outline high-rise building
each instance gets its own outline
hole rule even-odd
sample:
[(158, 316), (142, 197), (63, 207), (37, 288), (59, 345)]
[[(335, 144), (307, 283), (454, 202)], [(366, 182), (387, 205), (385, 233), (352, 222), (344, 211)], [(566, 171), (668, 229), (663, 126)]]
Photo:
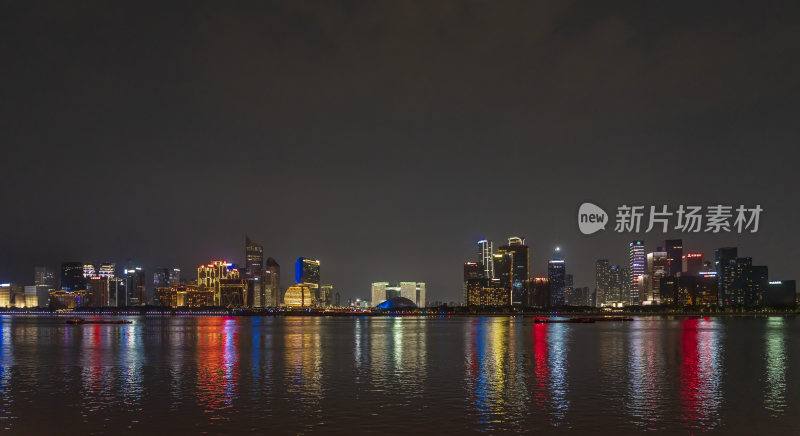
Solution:
[(494, 256), (492, 241), (487, 240), (478, 241), (478, 262), (483, 265), (484, 271), (483, 278), (491, 279), (495, 277), (493, 258), (493, 254)]
[[(525, 243), (524, 238), (518, 237), (509, 237), (508, 244), (498, 248), (498, 253), (511, 255), (511, 267), (510, 282), (512, 293), (511, 297), (512, 305), (517, 306), (522, 306), (526, 301), (530, 276), (529, 269), (530, 249)], [(501, 280), (504, 278), (495, 276)]]
[(734, 300), (732, 292), (732, 288), (735, 274), (735, 260), (738, 256), (738, 251), (736, 247), (722, 247), (715, 250), (715, 269), (717, 274), (719, 295), (719, 304), (723, 306), (732, 304)]
[(320, 305), (323, 307), (330, 307), (333, 303), (333, 284), (321, 284), (320, 287)]
[(569, 301), (569, 296), (573, 294), (574, 288), (574, 278), (572, 274), (566, 274), (564, 283), (565, 300), (565, 304), (572, 305)]
[[(124, 296), (117, 294), (117, 306), (136, 306), (145, 305), (149, 303), (147, 296), (146, 275), (144, 270), (138, 266), (124, 269), (123, 283), (124, 281)], [(125, 301), (121, 305), (123, 297)]]
[(508, 252), (499, 251), (493, 255), (494, 271), (495, 275), (494, 279), (497, 279), (500, 286), (505, 289), (509, 294), (509, 299), (511, 298), (512, 286), (512, 254)]
[(529, 295), (530, 306), (540, 308), (545, 308), (550, 307), (552, 299), (550, 293), (550, 280), (546, 277), (536, 277), (532, 279), (531, 293)]
[(683, 246), (682, 239), (671, 239), (664, 241), (664, 250), (666, 254), (668, 266), (667, 269), (667, 275), (676, 276), (682, 271), (682, 266), (681, 262), (683, 254)]
[(554, 256), (554, 258), (548, 261), (548, 273), (550, 297), (550, 305), (555, 306), (561, 306), (565, 304), (566, 271), (566, 265), (564, 260), (558, 256)]
[(65, 262), (61, 264), (61, 282), (60, 289), (73, 292), (86, 289), (86, 285), (84, 277), (83, 262)]
[(87, 278), (87, 292), (90, 306), (95, 307), (106, 307), (110, 306), (109, 296), (108, 279), (96, 275)]
[(280, 306), (281, 302), (282, 293), (280, 277), (280, 267), (274, 258), (270, 257), (267, 260), (262, 277), (263, 287), (262, 301), (265, 307), (276, 307)]
[(734, 276), (732, 286), (728, 294), (730, 305), (735, 305), (754, 306), (763, 304), (765, 295), (769, 287), (768, 270), (767, 266), (758, 266), (752, 265), (752, 258), (747, 257), (743, 258), (737, 258), (731, 262), (734, 268)]
[(704, 266), (703, 253), (688, 253), (682, 256), (682, 268), (681, 272), (686, 275), (698, 276), (700, 272), (704, 270)]
[(605, 301), (605, 305), (614, 306), (627, 302), (629, 293), (630, 279), (629, 269), (618, 265), (613, 265), (609, 267), (609, 294)]
[(670, 264), (667, 251), (660, 251), (661, 246), (655, 251), (647, 254), (646, 261), (646, 274), (647, 279), (646, 290), (646, 295), (642, 296), (643, 301), (648, 304), (660, 304), (661, 295), (660, 286), (661, 278), (667, 275)]
[(263, 246), (256, 243), (247, 236), (245, 237), (246, 253), (246, 268), (245, 268), (247, 275), (256, 277), (260, 275), (264, 267), (263, 256)]
[(775, 281), (769, 281), (767, 291), (764, 299), (766, 305), (775, 306), (792, 306), (796, 304), (797, 299), (796, 288), (796, 284), (795, 280), (779, 280)]
[(626, 304), (637, 305), (641, 304), (639, 292), (640, 287), (639, 283), (640, 277), (645, 274), (646, 262), (646, 258), (644, 242), (640, 240), (635, 240), (629, 243), (629, 265), (631, 273), (631, 279), (629, 287), (629, 293)]
[(315, 304), (319, 299), (320, 271), (320, 261), (318, 260), (302, 257), (297, 259), (295, 266), (295, 283), (308, 286), (315, 301), (310, 304)]
[(51, 293), (57, 290), (56, 273), (48, 267), (44, 266), (39, 266), (34, 268), (34, 283), (37, 289), (38, 307), (47, 307), (49, 304), (49, 297)]
[(464, 279), (463, 283), (464, 303), (467, 306), (474, 305), (478, 305), (480, 300), (480, 292), (482, 288), (483, 278), (483, 268), (481, 263), (477, 262), (464, 262)]
[(601, 307), (608, 301), (612, 301), (613, 299), (610, 292), (610, 265), (608, 259), (600, 259), (596, 261), (595, 268), (595, 285), (596, 301), (597, 307)]
[[(240, 281), (240, 275), (238, 270), (232, 267), (234, 265), (226, 261), (214, 261), (206, 265), (199, 265), (197, 272), (197, 285), (200, 287), (211, 288), (214, 292), (214, 305), (223, 306), (222, 283), (223, 280), (229, 280)], [(235, 284), (227, 283), (225, 285), (232, 285), (234, 293), (236, 291)], [(226, 295), (226, 297), (231, 297), (231, 295)], [(237, 296), (233, 295), (234, 299)]]

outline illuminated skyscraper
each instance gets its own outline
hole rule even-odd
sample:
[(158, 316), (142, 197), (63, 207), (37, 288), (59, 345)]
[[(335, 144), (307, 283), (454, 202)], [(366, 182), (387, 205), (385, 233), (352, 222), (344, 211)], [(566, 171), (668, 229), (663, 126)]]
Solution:
[(682, 256), (682, 273), (686, 275), (695, 276), (699, 275), (704, 269), (704, 264), (703, 253), (688, 253)]
[(541, 308), (545, 308), (551, 306), (550, 283), (549, 278), (545, 277), (537, 277), (532, 280), (531, 294), (529, 294), (530, 306)]
[(57, 290), (56, 273), (51, 269), (45, 266), (37, 266), (34, 271), (34, 281), (37, 291), (38, 307), (47, 307), (49, 303), (49, 297), (51, 293)]
[(65, 262), (61, 264), (61, 289), (67, 291), (73, 291), (84, 290), (86, 289), (86, 285), (83, 273), (83, 262)]
[(245, 240), (246, 246), (246, 271), (248, 275), (256, 277), (260, 275), (264, 267), (263, 256), (263, 246), (256, 243), (246, 236)]
[(665, 250), (668, 264), (667, 275), (676, 276), (682, 271), (682, 260), (683, 252), (682, 239), (664, 240), (664, 252)]
[(478, 262), (482, 264), (484, 269), (484, 273), (483, 274), (484, 278), (491, 279), (495, 277), (495, 274), (493, 260), (493, 248), (492, 241), (486, 240), (478, 241)]
[(136, 306), (148, 304), (146, 280), (146, 275), (144, 270), (139, 267), (133, 267), (131, 268), (125, 269), (123, 278), (125, 294), (124, 296), (125, 300), (122, 305), (122, 297), (118, 293), (117, 300), (117, 306)]
[(320, 306), (325, 307), (330, 307), (333, 303), (333, 284), (321, 284), (320, 287)]
[(201, 287), (212, 288), (214, 291), (214, 305), (222, 305), (223, 299), (221, 281), (226, 280), (239, 280), (240, 276), (239, 271), (232, 266), (234, 265), (226, 261), (215, 261), (206, 265), (200, 265), (198, 268), (197, 285)]
[(646, 263), (646, 274), (647, 279), (646, 294), (640, 297), (649, 304), (660, 304), (661, 294), (660, 288), (661, 278), (667, 275), (670, 263), (668, 259), (668, 255), (666, 251), (661, 251), (661, 246), (655, 251), (647, 254)]
[(548, 261), (548, 274), (550, 294), (550, 304), (553, 306), (561, 306), (565, 304), (566, 271), (566, 266), (565, 261), (560, 255), (556, 254), (552, 259)]
[(464, 303), (467, 306), (479, 304), (480, 298), (480, 292), (482, 287), (483, 277), (483, 266), (478, 262), (464, 262), (464, 279), (463, 283)]
[(269, 257), (266, 262), (266, 266), (263, 275), (263, 303), (265, 307), (275, 307), (280, 306), (282, 294), (280, 275), (280, 267), (276, 260), (271, 257)]
[(595, 281), (596, 303), (598, 307), (602, 306), (608, 301), (614, 300), (610, 293), (610, 265), (608, 259), (600, 259), (596, 261), (595, 268)]
[(641, 302), (639, 292), (640, 287), (639, 283), (640, 277), (645, 274), (646, 262), (646, 258), (644, 242), (640, 240), (634, 240), (629, 245), (629, 264), (631, 275), (631, 280), (629, 286), (629, 294), (627, 303), (633, 305), (639, 305)]
[(719, 296), (718, 303), (722, 306), (729, 305), (734, 302), (733, 292), (732, 288), (735, 275), (735, 260), (738, 256), (738, 251), (736, 247), (722, 247), (715, 250), (715, 268), (717, 275)]
[(306, 285), (311, 289), (312, 295), (315, 299), (315, 302), (319, 300), (320, 270), (320, 261), (318, 260), (301, 257), (297, 259), (295, 267), (295, 283)]
[[(507, 253), (511, 255), (511, 261), (510, 284), (512, 292), (511, 298), (513, 306), (521, 306), (527, 299), (528, 286), (530, 277), (529, 268), (530, 251), (523, 238), (519, 237), (512, 237), (508, 239), (508, 244), (498, 248), (498, 253)], [(502, 277), (496, 277), (502, 279)]]

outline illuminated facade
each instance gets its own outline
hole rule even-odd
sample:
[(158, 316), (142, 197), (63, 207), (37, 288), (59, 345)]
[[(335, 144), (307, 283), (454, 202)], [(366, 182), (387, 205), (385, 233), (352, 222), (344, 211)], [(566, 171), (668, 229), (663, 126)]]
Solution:
[(401, 282), (398, 284), (391, 284), (388, 282), (372, 282), (371, 297), (372, 297), (371, 304), (374, 307), (385, 301), (395, 297), (403, 297), (413, 302), (418, 307), (426, 307), (425, 300), (426, 296), (425, 283), (421, 282)]
[(733, 290), (733, 285), (735, 274), (735, 261), (738, 256), (738, 249), (735, 247), (722, 247), (715, 250), (715, 269), (717, 274), (719, 294), (718, 303), (723, 306), (734, 304), (736, 299)]
[(0, 284), (0, 308), (6, 308), (11, 307), (11, 296), (12, 298), (11, 285), (7, 283), (5, 284)]
[(45, 266), (35, 267), (34, 274), (34, 283), (37, 288), (38, 307), (44, 307), (48, 306), (50, 293), (56, 291), (56, 275), (54, 271)]
[(611, 301), (610, 286), (610, 264), (608, 259), (598, 259), (595, 264), (595, 279), (596, 307), (602, 307), (607, 300)]
[(320, 299), (319, 304), (323, 307), (330, 307), (333, 303), (332, 296), (333, 298), (333, 285), (329, 284), (322, 284), (320, 287)]
[(490, 279), (495, 277), (494, 265), (493, 260), (493, 246), (492, 241), (486, 240), (478, 241), (478, 262), (483, 266), (484, 270), (483, 277)]
[(61, 264), (61, 281), (60, 288), (61, 290), (72, 291), (85, 290), (85, 282), (83, 274), (83, 263), (79, 262), (65, 262)]
[(74, 291), (59, 290), (50, 294), (50, 305), (59, 308), (73, 309), (86, 306), (88, 302), (88, 297), (86, 291), (82, 290)]
[(682, 267), (683, 249), (683, 244), (681, 239), (664, 240), (664, 250), (666, 254), (668, 266), (666, 275), (677, 276), (679, 272), (683, 271)]
[(464, 301), (465, 306), (471, 306), (478, 305), (480, 300), (480, 292), (482, 287), (483, 275), (483, 268), (481, 264), (477, 262), (464, 262), (464, 279), (463, 283)]
[(670, 264), (668, 259), (668, 255), (666, 251), (658, 250), (647, 254), (646, 261), (646, 272), (647, 282), (643, 287), (644, 293), (640, 293), (646, 305), (647, 304), (660, 304), (661, 295), (660, 286), (660, 279), (668, 274), (668, 269)]
[(640, 277), (646, 273), (646, 258), (644, 242), (640, 240), (635, 240), (629, 243), (629, 266), (631, 273), (630, 283), (628, 288), (629, 292), (627, 304), (636, 305), (640, 304), (640, 287), (639, 283)]
[(284, 296), (284, 306), (291, 307), (311, 307), (314, 303), (311, 290), (308, 286), (301, 284), (296, 284), (288, 288)]
[(557, 256), (548, 261), (548, 274), (550, 294), (550, 305), (555, 306), (560, 306), (565, 304), (566, 272), (566, 265), (564, 260)]
[(508, 244), (498, 248), (498, 253), (508, 253), (511, 257), (511, 269), (510, 280), (512, 305), (518, 306), (522, 306), (527, 299), (527, 295), (530, 276), (529, 269), (530, 249), (525, 243), (524, 238), (518, 237), (512, 237), (508, 239)]
[(319, 298), (320, 272), (320, 261), (318, 260), (301, 257), (297, 259), (295, 266), (295, 283), (305, 285), (311, 289), (314, 296), (315, 300)]
[(124, 296), (126, 300), (125, 302), (120, 301), (120, 295), (117, 296), (118, 299), (117, 306), (133, 306), (146, 305), (148, 301), (147, 295), (146, 276), (145, 272), (141, 267), (125, 269), (123, 278), (124, 286)]
[(109, 295), (108, 280), (99, 276), (92, 276), (87, 279), (87, 285), (88, 305), (95, 307), (106, 307), (110, 306)]
[(245, 270), (248, 275), (256, 277), (260, 275), (264, 267), (263, 256), (263, 246), (256, 243), (247, 236), (245, 238), (245, 257), (246, 259)]
[[(222, 280), (234, 280), (239, 281), (240, 277), (238, 269), (230, 268), (234, 265), (226, 261), (214, 261), (206, 265), (200, 265), (197, 270), (197, 283), (198, 287), (210, 288), (214, 290), (214, 301), (213, 305), (218, 306), (222, 305), (222, 297), (220, 284)], [(226, 295), (226, 298), (231, 297), (231, 295)]]
[(682, 256), (682, 267), (681, 272), (687, 275), (697, 275), (704, 270), (704, 264), (703, 253), (688, 253)]

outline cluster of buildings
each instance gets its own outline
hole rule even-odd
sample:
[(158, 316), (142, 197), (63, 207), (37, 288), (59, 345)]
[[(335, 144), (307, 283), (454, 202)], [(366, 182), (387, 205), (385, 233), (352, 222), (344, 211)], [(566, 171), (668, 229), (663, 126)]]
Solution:
[(296, 261), (294, 284), (284, 291), (281, 285), (280, 265), (271, 256), (264, 260), (263, 247), (245, 237), (245, 267), (238, 267), (227, 261), (219, 260), (198, 266), (196, 280), (187, 280), (178, 268), (155, 268), (150, 287), (144, 269), (130, 264), (118, 271), (114, 263), (63, 262), (58, 273), (47, 267), (35, 267), (34, 285), (0, 284), (0, 307), (32, 308), (37, 307), (71, 308), (88, 307), (124, 307), (154, 305), (181, 308), (221, 307), (234, 308), (260, 308), (286, 306), (295, 307), (325, 307), (339, 305), (339, 294), (333, 294), (333, 286), (320, 282), (320, 261), (302, 257)]
[(647, 250), (643, 240), (633, 240), (628, 245), (628, 263), (624, 265), (611, 264), (608, 259), (597, 259), (595, 266), (595, 289), (574, 286), (573, 274), (567, 274), (567, 264), (559, 249), (548, 259), (546, 276), (534, 277), (530, 268), (531, 251), (522, 237), (510, 237), (508, 243), (494, 249), (492, 240), (482, 240), (477, 242), (477, 260), (464, 262), (463, 279), (464, 305), (474, 307), (523, 307), (545, 308), (565, 306), (616, 307), (653, 305), (670, 306), (787, 306), (797, 304), (795, 280), (770, 280), (767, 266), (754, 265), (751, 257), (739, 257), (737, 247), (724, 247), (716, 250), (713, 261), (709, 260), (700, 252), (684, 252), (682, 239), (667, 240), (653, 250)]
[(671, 239), (664, 242), (651, 251), (647, 250), (644, 241), (636, 240), (629, 242), (628, 266), (613, 265), (606, 259), (597, 260), (595, 266), (595, 287), (596, 305), (618, 307), (633, 305), (712, 306), (784, 306), (797, 304), (795, 280), (770, 280), (767, 265), (754, 265), (751, 257), (739, 257), (737, 247), (722, 247), (715, 250), (713, 262), (701, 252), (684, 251), (682, 239)]

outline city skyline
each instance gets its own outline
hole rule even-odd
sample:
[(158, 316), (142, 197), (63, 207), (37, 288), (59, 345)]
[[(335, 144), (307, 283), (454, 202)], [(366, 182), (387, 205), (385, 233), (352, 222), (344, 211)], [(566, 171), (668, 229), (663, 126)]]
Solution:
[(798, 8), (776, 3), (737, 5), (712, 1), (651, 4), (438, 3), (378, 6), (369, 2), (244, 5), (196, 2), (191, 10), (172, 4), (156, 7), (102, 3), (76, 11), (60, 3), (3, 3), (0, 12), (9, 45), (0, 110), (0, 136), (8, 184), (1, 191), (0, 278), (27, 282), (32, 266), (72, 259), (133, 259), (149, 269), (170, 264), (187, 271), (213, 258), (240, 259), (240, 236), (246, 232), (283, 265), (308, 254), (325, 261), (329, 280), (344, 290), (368, 289), (370, 282), (411, 275), (448, 300), (458, 298), (459, 271), (441, 271), (436, 265), (458, 263), (475, 241), (492, 235), (525, 235), (532, 250), (531, 266), (541, 276), (549, 247), (560, 246), (576, 266), (575, 278), (590, 277), (596, 256), (633, 239), (652, 239), (650, 235), (580, 234), (573, 217), (579, 204), (588, 200), (609, 210), (620, 204), (760, 204), (764, 210), (758, 234), (700, 234), (693, 240), (700, 251), (731, 245), (743, 247), (755, 258), (768, 259), (775, 275), (796, 277), (800, 240), (794, 221), (800, 207), (787, 193), (797, 182), (796, 111), (800, 62), (794, 54)]

